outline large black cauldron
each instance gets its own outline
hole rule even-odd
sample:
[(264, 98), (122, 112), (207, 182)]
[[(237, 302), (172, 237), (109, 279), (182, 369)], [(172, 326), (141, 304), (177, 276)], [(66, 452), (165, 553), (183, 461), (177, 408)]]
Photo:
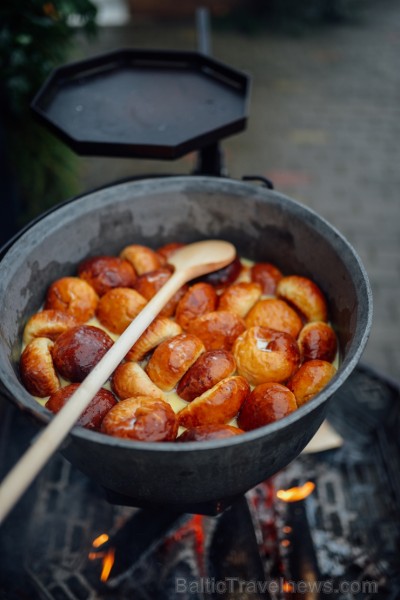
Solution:
[(0, 303), (1, 309), (0, 376), (4, 393), (21, 409), (45, 424), (51, 416), (24, 389), (18, 375), (18, 360), (22, 330), (27, 318), (42, 305), (46, 288), (55, 279), (75, 272), (76, 265), (84, 258), (96, 254), (117, 253), (130, 242), (156, 247), (171, 241), (189, 242), (207, 238), (219, 238), (231, 241), (243, 257), (275, 263), (285, 274), (295, 273), (313, 278), (321, 287), (328, 298), (332, 321), (340, 342), (341, 366), (336, 376), (320, 394), (293, 414), (273, 424), (234, 438), (200, 443), (137, 443), (75, 428), (62, 448), (64, 456), (90, 477), (110, 490), (130, 497), (135, 505), (172, 505), (176, 508), (233, 497), (246, 491), (282, 468), (297, 456), (317, 430), (326, 413), (327, 401), (349, 375), (359, 359), (367, 339), (371, 321), (371, 294), (366, 274), (355, 252), (340, 234), (315, 213), (282, 195), (264, 188), (228, 179), (197, 177), (176, 177), (150, 179), (108, 187), (61, 206), (32, 225), (9, 249), (0, 264)]

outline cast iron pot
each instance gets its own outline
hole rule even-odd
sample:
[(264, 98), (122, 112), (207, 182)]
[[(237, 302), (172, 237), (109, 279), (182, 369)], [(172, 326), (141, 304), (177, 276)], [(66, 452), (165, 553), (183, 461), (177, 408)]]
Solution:
[(371, 320), (371, 295), (366, 273), (353, 249), (339, 233), (315, 213), (283, 195), (259, 186), (228, 179), (199, 177), (172, 177), (124, 183), (94, 192), (59, 207), (31, 226), (9, 249), (0, 264), (0, 305), (2, 309), (0, 351), (0, 377), (5, 396), (44, 425), (52, 415), (33, 399), (20, 382), (18, 368), (21, 334), (27, 318), (41, 306), (48, 284), (62, 276), (75, 274), (76, 266), (84, 257), (101, 254), (117, 254), (126, 244), (135, 243), (157, 247), (172, 241), (188, 242), (209, 238), (219, 238), (232, 241), (241, 256), (256, 260), (273, 262), (286, 274), (298, 274), (313, 278), (321, 287), (329, 302), (331, 318), (339, 339), (341, 358), (340, 369), (328, 386), (314, 399), (289, 416), (275, 423), (234, 438), (200, 443), (140, 443), (111, 437), (76, 427), (63, 445), (62, 453), (71, 463), (107, 489), (126, 497), (133, 506), (167, 506), (195, 511), (204, 504), (236, 497), (283, 468), (299, 454), (317, 430), (325, 416), (329, 399), (348, 376), (358, 361), (367, 339)]

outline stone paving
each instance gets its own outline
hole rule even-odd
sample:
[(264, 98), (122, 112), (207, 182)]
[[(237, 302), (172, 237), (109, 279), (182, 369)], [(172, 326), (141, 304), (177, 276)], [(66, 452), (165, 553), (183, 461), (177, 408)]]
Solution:
[[(239, 178), (244, 174), (261, 174), (270, 177), (278, 190), (313, 208), (339, 229), (357, 250), (369, 274), (374, 296), (374, 323), (363, 361), (399, 381), (400, 351), (400, 309), (399, 305), (400, 279), (400, 64), (400, 4), (395, 0), (382, 0), (369, 4), (355, 23), (320, 29), (298, 37), (268, 32), (246, 35), (236, 32), (212, 31), (213, 57), (253, 75), (253, 85), (249, 122), (246, 131), (225, 141), (223, 145), (230, 176)], [(197, 47), (193, 24), (157, 23), (136, 20), (131, 26), (102, 29), (96, 43), (82, 48), (87, 56), (123, 46), (188, 49)], [(193, 155), (173, 162), (88, 158), (82, 159), (83, 173), (82, 188), (86, 190), (129, 175), (158, 172), (189, 173), (193, 166)]]

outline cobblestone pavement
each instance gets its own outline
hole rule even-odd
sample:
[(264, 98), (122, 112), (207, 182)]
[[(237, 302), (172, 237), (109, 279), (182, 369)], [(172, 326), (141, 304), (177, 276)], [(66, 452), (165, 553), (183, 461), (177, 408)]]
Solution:
[[(380, 0), (367, 8), (356, 23), (324, 28), (298, 37), (264, 32), (250, 35), (233, 32), (212, 31), (213, 56), (252, 75), (253, 85), (249, 122), (246, 131), (223, 142), (230, 176), (239, 178), (248, 172), (270, 176), (278, 190), (313, 208), (339, 229), (357, 250), (369, 274), (374, 296), (374, 323), (363, 361), (390, 376), (399, 379), (400, 351), (400, 309), (398, 300), (400, 289), (400, 202), (399, 195), (400, 173), (400, 4), (395, 0)], [(142, 20), (127, 27), (103, 29), (96, 43), (83, 49), (87, 55), (124, 46), (191, 49), (196, 48), (196, 37), (192, 24), (154, 23)], [(187, 173), (193, 168), (193, 157), (189, 156), (172, 163), (92, 158), (82, 159), (84, 171), (83, 190), (130, 175), (157, 172)]]

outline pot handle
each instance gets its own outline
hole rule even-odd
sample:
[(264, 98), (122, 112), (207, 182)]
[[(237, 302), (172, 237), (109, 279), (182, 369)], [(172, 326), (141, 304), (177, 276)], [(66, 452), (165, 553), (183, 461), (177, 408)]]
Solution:
[(261, 183), (266, 187), (271, 190), (275, 188), (271, 180), (263, 176), (259, 175), (245, 175), (241, 177), (243, 181), (257, 181)]

